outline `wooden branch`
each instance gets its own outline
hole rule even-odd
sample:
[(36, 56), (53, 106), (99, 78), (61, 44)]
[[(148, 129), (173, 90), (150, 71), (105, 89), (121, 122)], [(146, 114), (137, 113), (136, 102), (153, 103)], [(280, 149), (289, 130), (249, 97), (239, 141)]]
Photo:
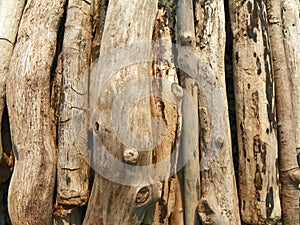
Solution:
[(85, 204), (89, 195), (89, 178), (88, 139), (88, 77), (90, 60), (91, 40), (92, 36), (91, 9), (90, 5), (83, 1), (71, 0), (68, 3), (62, 54), (63, 65), (62, 82), (62, 91), (61, 106), (59, 114), (60, 118), (58, 126), (58, 153), (57, 176), (57, 204), (59, 205), (76, 208)]
[[(20, 1), (16, 0), (14, 1), (2, 1), (0, 5), (0, 47), (1, 51), (0, 64), (0, 72), (1, 76), (0, 81), (0, 124), (2, 124), (2, 117), (5, 105), (6, 89), (6, 81), (9, 71), (8, 72), (11, 57), (15, 43), (16, 38), (18, 30), (19, 23), (25, 4), (25, 0)], [(2, 139), (0, 137), (0, 160), (2, 159), (3, 155), (2, 143)], [(0, 134), (1, 132), (1, 125), (0, 127)]]
[[(299, 194), (297, 189), (295, 183), (299, 183), (299, 169), (297, 161), (296, 142), (299, 138), (296, 136), (298, 127), (295, 128), (295, 120), (297, 117), (293, 110), (294, 103), (291, 96), (296, 97), (293, 87), (296, 81), (291, 82), (291, 79), (295, 78), (293, 72), (297, 70), (297, 67), (291, 69), (291, 63), (297, 61), (297, 55), (293, 54), (290, 45), (296, 44), (295, 43), (292, 37), (288, 39), (288, 28), (291, 24), (284, 24), (288, 21), (282, 20), (286, 16), (299, 22), (298, 14), (296, 15), (290, 12), (291, 16), (286, 14), (286, 8), (282, 5), (282, 1), (278, 1), (268, 0), (268, 20), (270, 28), (270, 38), (272, 53), (272, 59), (274, 67), (274, 74), (276, 94), (276, 104), (278, 123), (279, 151), (279, 164), (281, 187), (281, 200), (283, 225), (300, 224), (299, 211)], [(290, 33), (291, 37), (296, 34)], [(297, 6), (295, 1), (293, 7)], [(296, 103), (294, 107), (298, 107)], [(295, 104), (297, 101), (295, 98)]]
[[(206, 1), (196, 1), (195, 7), (196, 35), (196, 45), (199, 52), (200, 49), (199, 57), (203, 65), (207, 65), (207, 68), (199, 68), (198, 76), (204, 78), (210, 70), (215, 84), (207, 84), (205, 88), (201, 88), (199, 94), (199, 110), (200, 132), (200, 151), (202, 171), (201, 174), (201, 198), (198, 207), (199, 216), (203, 224), (240, 224), (240, 216), (238, 204), (238, 198), (233, 163), (231, 145), (231, 138), (227, 102), (226, 93), (224, 56), (225, 54), (225, 20), (224, 3), (220, 0), (210, 0)], [(212, 98), (209, 94), (212, 89), (214, 93), (218, 93), (218, 99)], [(216, 128), (216, 123), (223, 123), (220, 128)], [(222, 133), (219, 132), (214, 129), (221, 129)]]
[[(292, 103), (294, 119), (295, 124), (294, 124), (296, 139), (296, 146), (297, 154), (300, 160), (300, 82), (300, 46), (299, 42), (300, 28), (300, 20), (299, 16), (300, 6), (300, 2), (296, 0), (290, 0), (288, 1), (282, 1), (282, 16), (281, 14), (282, 19), (283, 39), (285, 51), (287, 67), (288, 74), (291, 84), (290, 88), (292, 96)], [(298, 163), (300, 167), (300, 161)]]
[(240, 196), (242, 220), (246, 223), (255, 224), (263, 223), (274, 224), (280, 219), (281, 214), (280, 210), (278, 164), (275, 107), (275, 100), (274, 81), (269, 39), (269, 35), (266, 14), (266, 8), (263, 1), (249, 1), (245, 2), (237, 1), (233, 1), (230, 6), (231, 14), (231, 19), (234, 39), (233, 46), (236, 109), (238, 133), (239, 155), (239, 192)]
[(55, 54), (57, 33), (60, 20), (62, 16), (65, 1), (61, 0), (57, 1), (28, 1), (24, 10), (19, 28), (18, 39), (14, 49), (11, 61), (15, 63), (10, 65), (10, 73), (7, 83), (7, 99), (11, 129), (14, 154), (16, 161), (14, 170), (9, 189), (8, 201), (10, 217), (14, 225), (28, 224), (33, 225), (50, 224), (52, 219), (52, 203), (55, 180), (55, 172), (56, 164), (54, 139), (51, 128), (52, 124), (50, 116), (50, 74), (52, 62)]
[[(197, 110), (198, 108), (198, 87), (196, 82), (183, 72), (181, 72), (180, 75), (181, 83), (183, 87), (190, 96), (195, 112), (191, 111), (187, 97), (183, 99), (183, 120), (182, 135), (180, 147), (183, 154), (183, 161), (188, 163), (184, 164), (183, 173), (183, 186), (184, 194), (183, 192), (184, 200), (184, 221), (186, 225), (192, 225), (200, 222), (196, 213), (200, 198), (201, 189), (200, 188), (200, 174), (198, 137), (199, 131), (197, 125), (195, 129), (191, 129), (191, 125), (198, 122)], [(185, 46), (194, 51), (195, 43), (195, 32), (194, 23), (193, 2), (190, 0), (178, 0), (176, 9), (177, 19), (177, 34), (178, 42), (181, 46)], [(178, 56), (178, 62), (180, 66), (184, 60), (184, 56), (179, 53)], [(189, 160), (190, 154), (190, 150), (194, 152)], [(194, 141), (190, 141), (192, 138)]]
[[(144, 62), (133, 65), (130, 65), (115, 72), (111, 78), (105, 84), (96, 82), (97, 88), (101, 88), (98, 93), (102, 94), (96, 96), (93, 121), (94, 127), (94, 143), (93, 162), (96, 173), (92, 191), (85, 219), (83, 224), (101, 224), (105, 225), (114, 224), (128, 224), (137, 225), (141, 223), (147, 211), (154, 207), (156, 201), (161, 195), (161, 185), (153, 185), (149, 184), (151, 180), (150, 174), (139, 175), (140, 168), (134, 169), (128, 169), (127, 165), (133, 164), (129, 161), (123, 162), (123, 152), (133, 151), (138, 152), (138, 160), (135, 166), (146, 166), (150, 164), (152, 160), (152, 154), (148, 151), (139, 153), (139, 149), (121, 143), (113, 127), (111, 116), (114, 100), (130, 82), (136, 80), (136, 85), (141, 85), (141, 79), (149, 77), (151, 69), (150, 64)], [(114, 55), (109, 55), (110, 51), (117, 47), (129, 45), (138, 41), (151, 41), (157, 7), (157, 0), (145, 1), (134, 0), (129, 4), (125, 1), (109, 1), (101, 44), (100, 57), (111, 57), (112, 63), (114, 59)], [(133, 108), (131, 115), (132, 120), (128, 121), (123, 111), (119, 112), (119, 121), (125, 121), (130, 128), (130, 131), (139, 139), (151, 136), (148, 129), (148, 121), (151, 121), (150, 112), (150, 104), (149, 99), (142, 101)], [(128, 182), (127, 176), (133, 177), (135, 181), (141, 183), (134, 186), (125, 186), (120, 183), (116, 183), (106, 178), (116, 179), (122, 182)], [(108, 153), (112, 155), (117, 161), (121, 162), (121, 168), (115, 168), (111, 164), (107, 164)], [(98, 174), (99, 170), (111, 171), (113, 176), (105, 178)], [(99, 81), (103, 80), (108, 75), (104, 73), (105, 68), (100, 68)], [(132, 139), (132, 134), (128, 133), (129, 141)], [(146, 86), (144, 91), (150, 90)], [(131, 96), (123, 96), (127, 99)]]
[[(62, 50), (62, 88), (58, 127), (58, 149), (57, 182), (56, 213), (57, 223), (68, 224), (72, 221), (72, 224), (81, 224), (82, 219), (79, 213), (82, 213), (82, 209), (77, 208), (86, 204), (89, 196), (89, 178), (90, 174), (88, 144), (88, 117), (89, 113), (88, 104), (88, 82), (92, 34), (91, 13), (91, 6), (83, 1), (72, 0), (68, 2)], [(67, 210), (67, 215), (64, 215)], [(62, 220), (59, 216), (63, 217)]]

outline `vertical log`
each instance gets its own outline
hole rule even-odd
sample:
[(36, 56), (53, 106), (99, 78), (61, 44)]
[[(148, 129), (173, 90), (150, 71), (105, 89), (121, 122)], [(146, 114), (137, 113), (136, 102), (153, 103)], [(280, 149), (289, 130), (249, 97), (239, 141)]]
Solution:
[[(153, 40), (156, 42), (155, 47), (155, 54), (163, 59), (154, 59), (153, 68), (153, 76), (158, 79), (152, 85), (152, 93), (156, 93), (160, 96), (154, 96), (150, 98), (151, 114), (152, 120), (157, 120), (157, 122), (152, 129), (152, 133), (154, 140), (162, 139), (162, 143), (155, 147), (153, 154), (152, 163), (156, 164), (168, 158), (173, 153), (178, 150), (180, 134), (181, 132), (181, 99), (176, 107), (172, 106), (164, 96), (166, 96), (163, 83), (167, 82), (177, 84), (178, 86), (177, 73), (174, 63), (173, 48), (162, 48), (160, 42), (172, 44), (175, 38), (175, 2), (171, 1), (159, 0), (153, 34)], [(168, 224), (175, 205), (176, 185), (179, 185), (177, 178), (174, 173), (176, 172), (176, 164), (174, 161), (164, 165), (164, 170), (169, 170), (165, 177), (160, 177), (159, 180), (162, 184), (163, 189), (161, 197), (157, 203), (154, 214), (154, 224)], [(162, 121), (165, 126), (161, 126)]]
[[(212, 71), (213, 77), (215, 84), (207, 85), (206, 89), (201, 88), (199, 96), (200, 137), (201, 162), (203, 162), (201, 176), (201, 197), (198, 209), (201, 220), (203, 224), (240, 224), (240, 219), (236, 183), (232, 155), (229, 119), (226, 94), (225, 73), (225, 43), (226, 39), (225, 30), (225, 17), (224, 2), (220, 0), (207, 0), (205, 1), (195, 1), (196, 11), (196, 45), (200, 50), (200, 56), (209, 71)], [(218, 129), (222, 129), (222, 134), (216, 131), (215, 119), (219, 119), (219, 123), (224, 123)], [(210, 89), (219, 94), (219, 99), (215, 99), (208, 95)], [(206, 77), (205, 70), (200, 70), (198, 76)], [(213, 115), (217, 112), (222, 112), (221, 115)]]
[[(268, 20), (270, 27), (270, 38), (272, 50), (272, 57), (274, 68), (274, 74), (276, 93), (276, 105), (278, 121), (279, 153), (279, 163), (281, 187), (281, 200), (283, 225), (300, 224), (299, 213), (299, 193), (295, 186), (295, 182), (299, 184), (300, 178), (299, 168), (297, 162), (296, 153), (296, 137), (295, 120), (298, 115), (293, 113), (293, 106), (292, 96), (295, 97), (293, 87), (292, 89), (293, 83), (291, 80), (295, 75), (290, 67), (296, 56), (289, 46), (293, 44), (293, 39), (287, 38), (289, 32), (283, 23), (286, 22), (283, 16), (286, 10), (283, 6), (281, 1), (268, 0)], [(297, 17), (295, 13), (293, 17)], [(296, 66), (294, 70), (298, 70)]]
[(299, 18), (300, 10), (300, 2), (296, 0), (290, 0), (288, 1), (282, 1), (282, 13), (283, 35), (284, 47), (285, 51), (288, 74), (291, 84), (290, 91), (291, 89), (292, 98), (293, 114), (295, 118), (294, 122), (295, 122), (294, 126), (296, 137), (296, 146), (298, 158), (298, 162), (300, 166), (300, 45), (299, 41), (300, 33), (300, 16)]
[[(145, 148), (144, 143), (137, 147), (133, 140), (147, 139), (152, 135), (149, 131), (148, 121), (151, 121), (150, 114), (150, 106), (149, 97), (137, 103), (131, 110), (130, 120), (126, 115), (126, 103), (122, 102), (125, 106), (118, 113), (113, 109), (116, 98), (124, 97), (127, 101), (132, 99), (133, 96), (129, 96), (123, 93), (124, 89), (130, 91), (135, 89), (127, 88), (131, 81), (134, 87), (146, 84), (141, 79), (149, 77), (151, 69), (150, 63), (140, 63), (127, 65), (127, 68), (120, 68), (116, 70), (104, 71), (108, 68), (113, 69), (112, 65), (120, 66), (121, 62), (116, 59), (119, 55), (112, 51), (119, 46), (120, 55), (124, 54), (124, 46), (132, 44), (138, 41), (151, 41), (157, 7), (157, 0), (145, 1), (134, 0), (129, 4), (125, 1), (116, 0), (109, 2), (100, 50), (100, 71), (99, 76), (96, 83), (99, 95), (96, 96), (93, 120), (94, 128), (94, 137), (93, 162), (96, 173), (92, 191), (86, 215), (84, 220), (84, 224), (128, 224), (137, 225), (141, 223), (148, 209), (153, 207), (156, 200), (160, 195), (160, 190), (155, 185), (151, 185), (151, 178), (149, 173), (140, 173), (140, 171), (152, 161), (152, 155), (150, 151), (143, 152), (138, 150)], [(149, 84), (142, 90), (138, 90), (136, 94), (139, 96), (147, 95), (147, 88), (149, 90)], [(124, 129), (121, 123), (129, 127), (128, 134), (119, 135), (120, 129)], [(109, 177), (103, 177), (96, 171), (109, 173)], [(125, 139), (131, 144), (121, 142), (119, 138), (124, 138), (122, 135), (125, 135)], [(116, 122), (111, 116), (115, 113), (119, 114)], [(120, 167), (116, 167), (112, 164), (116, 161), (120, 163)], [(131, 57), (125, 54), (121, 61)], [(122, 185), (122, 183), (132, 184), (134, 181), (133, 185)], [(112, 161), (111, 155), (117, 160)], [(105, 65), (101, 60), (106, 60)], [(136, 51), (140, 49), (130, 49)], [(107, 79), (109, 75), (111, 79)], [(120, 124), (113, 124), (115, 122)]]
[[(180, 147), (183, 152), (183, 161), (187, 162), (184, 166), (183, 170), (184, 210), (184, 224), (189, 225), (199, 224), (200, 222), (198, 217), (197, 208), (199, 203), (201, 190), (200, 189), (200, 174), (198, 136), (199, 132), (197, 123), (198, 121), (197, 112), (192, 112), (193, 109), (198, 109), (198, 87), (196, 82), (182, 71), (180, 75), (181, 84), (188, 94), (193, 105), (192, 110), (187, 98), (183, 98), (183, 120), (182, 135)], [(193, 52), (195, 45), (195, 34), (194, 21), (193, 4), (192, 0), (179, 0), (177, 3), (176, 13), (177, 11), (177, 37), (179, 45), (183, 46), (192, 50)], [(178, 63), (181, 64), (183, 59), (185, 56), (178, 53)], [(193, 129), (191, 129), (191, 124), (196, 124)], [(190, 159), (188, 158), (191, 151), (193, 152)], [(194, 142), (190, 140), (194, 138)]]
[(52, 203), (55, 178), (55, 171), (56, 165), (54, 140), (51, 129), (50, 106), (50, 78), (51, 66), (55, 53), (56, 45), (57, 31), (63, 11), (65, 1), (33, 1), (27, 1), (20, 24), (17, 42), (11, 60), (14, 63), (10, 65), (10, 75), (7, 81), (7, 100), (11, 127), (13, 148), (16, 161), (14, 171), (9, 189), (8, 201), (10, 216), (13, 224), (29, 224), (33, 225), (38, 224), (50, 224), (52, 219)]
[[(9, 71), (9, 65), (15, 42), (18, 30), (19, 23), (25, 4), (25, 0), (17, 1), (2, 1), (0, 5), (0, 47), (1, 51), (0, 64), (0, 125), (2, 122), (2, 117), (5, 105), (6, 85), (6, 81)], [(0, 161), (3, 161), (4, 153), (7, 158), (7, 153), (3, 152), (2, 145), (2, 140), (0, 137)], [(0, 127), (0, 134), (1, 132), (1, 125)]]
[(276, 134), (276, 121), (274, 101), (275, 101), (273, 69), (271, 59), (268, 27), (266, 15), (266, 7), (264, 1), (258, 0), (240, 1), (239, 0), (230, 2), (231, 18), (233, 34), (233, 39), (234, 76), (235, 86), (236, 110), (238, 133), (239, 159), (239, 190), (242, 220), (246, 223), (253, 224), (275, 224), (280, 218), (281, 214), (279, 194), (277, 139)]
[[(89, 71), (92, 33), (91, 14), (91, 3), (87, 1), (69, 0), (67, 8), (67, 16), (65, 24), (63, 45), (62, 52), (62, 68), (63, 66), (62, 81), (61, 106), (59, 111), (58, 138), (57, 184), (57, 190), (56, 203), (58, 208), (63, 211), (66, 207), (68, 214), (63, 220), (63, 224), (69, 224), (71, 219), (74, 224), (81, 224), (81, 217), (77, 214), (83, 210), (72, 211), (77, 208), (86, 204), (89, 194), (89, 173), (90, 169), (88, 163), (89, 162), (88, 155), (88, 75)], [(58, 210), (55, 214), (59, 214)], [(65, 214), (61, 211), (61, 215)]]

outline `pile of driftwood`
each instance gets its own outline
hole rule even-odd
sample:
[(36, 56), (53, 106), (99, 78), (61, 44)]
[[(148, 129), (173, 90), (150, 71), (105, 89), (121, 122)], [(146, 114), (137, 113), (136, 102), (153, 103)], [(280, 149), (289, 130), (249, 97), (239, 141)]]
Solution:
[(26, 0), (1, 0), (0, 5), (0, 114), (1, 122), (0, 157), (0, 225), (87, 224), (109, 225), (114, 224), (134, 225), (145, 224), (187, 225), (202, 224), (230, 225), (249, 224), (275, 224), (281, 221), (285, 225), (300, 224), (298, 187), (300, 180), (300, 172), (297, 158), (300, 152), (300, 4), (298, 0), (135, 0)]

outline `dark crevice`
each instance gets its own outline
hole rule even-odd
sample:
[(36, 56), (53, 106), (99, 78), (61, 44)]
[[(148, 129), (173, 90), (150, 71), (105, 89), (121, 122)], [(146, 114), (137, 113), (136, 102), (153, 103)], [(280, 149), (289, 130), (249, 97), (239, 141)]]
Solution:
[[(64, 12), (62, 18), (60, 19), (58, 32), (57, 34), (56, 51), (54, 59), (52, 63), (51, 70), (51, 78), (50, 82), (51, 86), (50, 87), (52, 88), (53, 83), (56, 73), (56, 71), (58, 63), (58, 59), (61, 52), (62, 52), (64, 35), (65, 25), (67, 16), (68, 0), (67, 0), (64, 6)], [(51, 89), (50, 92), (51, 94)]]
[(238, 55), (233, 53), (233, 34), (232, 30), (230, 17), (229, 0), (224, 0), (225, 16), (225, 21), (226, 37), (225, 60), (225, 72), (226, 88), (228, 104), (229, 116), (231, 135), (232, 151), (234, 167), (236, 180), (236, 184), (238, 191), (239, 189), (238, 181), (239, 175), (238, 177), (239, 154), (237, 136), (237, 130), (236, 117), (235, 104), (234, 81), (234, 68), (233, 59), (236, 59), (238, 62)]
[(226, 38), (225, 59), (226, 89), (227, 93), (229, 113), (230, 124), (231, 134), (231, 138), (233, 154), (234, 165), (236, 176), (237, 178), (238, 172), (238, 152), (237, 131), (236, 118), (235, 107), (234, 84), (234, 77), (233, 54), (233, 37), (230, 18), (229, 5), (229, 0), (225, 0), (224, 2), (225, 6), (225, 10), (226, 30)]
[[(62, 52), (64, 36), (65, 29), (65, 25), (67, 16), (68, 0), (67, 0), (64, 6), (64, 11), (63, 15), (60, 20), (59, 25), (58, 34), (57, 32), (56, 50), (54, 58), (52, 64), (51, 68), (50, 85), (50, 91), (51, 107), (53, 108), (54, 112), (56, 131), (56, 137), (58, 137), (58, 120), (57, 118), (59, 114), (60, 102), (59, 96), (60, 96), (59, 90), (56, 90), (60, 84), (58, 84), (57, 75), (57, 73), (59, 73), (58, 63)], [(59, 140), (57, 138), (56, 140), (56, 146), (58, 145), (57, 141)]]
[[(11, 165), (1, 164), (0, 167), (0, 174), (3, 176), (4, 173), (7, 173), (8, 177), (6, 178), (7, 180), (2, 183), (0, 181), (0, 222), (4, 222), (5, 224), (6, 225), (11, 225), (11, 222), (9, 217), (8, 208), (8, 190), (10, 182), (11, 174), (11, 170), (10, 166), (13, 166)], [(11, 135), (10, 128), (8, 111), (6, 103), (5, 102), (5, 106), (2, 117), (1, 131), (2, 145), (3, 152), (9, 157), (12, 156), (12, 148)], [(2, 171), (5, 170), (7, 171)]]
[[(58, 116), (59, 107), (59, 103), (60, 99), (57, 99), (57, 95), (55, 93), (55, 88), (56, 82), (57, 68), (60, 54), (62, 53), (64, 34), (65, 24), (67, 16), (68, 0), (65, 3), (64, 8), (64, 12), (59, 22), (59, 28), (57, 34), (56, 46), (56, 50), (54, 58), (52, 62), (50, 76), (50, 95), (51, 107), (54, 111), (54, 116)], [(56, 200), (57, 190), (57, 181), (55, 178), (55, 185), (53, 197), (53, 203), (55, 204)], [(55, 127), (56, 137), (58, 137), (58, 120), (55, 119)], [(55, 143), (56, 141), (56, 147), (58, 144), (58, 138), (56, 138)], [(52, 96), (53, 93), (56, 96)]]

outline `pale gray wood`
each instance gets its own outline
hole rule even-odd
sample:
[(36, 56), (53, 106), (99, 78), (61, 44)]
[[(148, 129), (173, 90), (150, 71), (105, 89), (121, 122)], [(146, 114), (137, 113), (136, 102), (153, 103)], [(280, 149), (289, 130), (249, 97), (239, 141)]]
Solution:
[[(184, 224), (189, 225), (199, 224), (200, 222), (197, 213), (197, 208), (199, 203), (201, 190), (200, 181), (200, 166), (198, 138), (199, 133), (198, 122), (198, 96), (199, 88), (195, 80), (188, 77), (189, 75), (181, 71), (180, 76), (184, 88), (190, 97), (183, 99), (183, 120), (182, 135), (180, 147), (183, 153), (183, 161), (186, 162), (183, 169), (183, 174), (184, 218)], [(193, 0), (179, 0), (176, 7), (177, 21), (177, 38), (180, 45), (190, 49), (191, 51), (195, 50), (195, 34), (194, 19)], [(179, 53), (178, 58), (178, 63), (180, 65), (184, 56)], [(196, 124), (196, 127), (191, 125)], [(192, 107), (188, 104), (192, 104)], [(192, 152), (194, 154), (188, 154)]]
[[(170, 157), (172, 153), (177, 153), (179, 146), (181, 130), (181, 106), (182, 96), (179, 97), (175, 106), (169, 102), (169, 98), (165, 98), (170, 90), (170, 87), (166, 87), (162, 83), (168, 82), (173, 84), (174, 91), (181, 95), (182, 89), (178, 84), (177, 73), (174, 61), (173, 49), (171, 44), (175, 39), (175, 13), (175, 1), (165, 0), (158, 0), (159, 7), (156, 14), (156, 19), (153, 31), (153, 35), (152, 39), (156, 42), (155, 47), (157, 56), (159, 55), (161, 59), (155, 58), (153, 60), (157, 60), (153, 65), (153, 76), (156, 78), (160, 78), (151, 87), (153, 93), (158, 93), (164, 97), (153, 96), (150, 100), (152, 119), (159, 121), (153, 126), (152, 133), (154, 139), (162, 139), (161, 143), (153, 149), (152, 163), (158, 163)], [(165, 163), (162, 169), (168, 171), (164, 177), (160, 177), (159, 180), (163, 185), (160, 199), (156, 204), (153, 221), (153, 224), (169, 224), (170, 218), (173, 212), (176, 202), (176, 189), (180, 189), (178, 179), (175, 175), (177, 168), (177, 158), (172, 162)], [(173, 220), (175, 224), (181, 224), (180, 216)], [(152, 221), (146, 217), (143, 222), (144, 224), (148, 224)], [(165, 48), (160, 43), (169, 44), (169, 47)], [(178, 205), (182, 204), (177, 196)], [(159, 125), (161, 122), (164, 126)], [(165, 127), (167, 130), (163, 131)]]
[[(239, 204), (232, 156), (230, 129), (226, 93), (224, 56), (225, 54), (225, 21), (224, 2), (220, 0), (207, 0), (205, 1), (196, 1), (196, 45), (200, 50), (200, 58), (206, 67), (204, 70), (200, 68), (198, 76), (203, 80), (211, 72), (213, 79), (212, 83), (208, 83), (200, 90), (199, 99), (200, 137), (200, 148), (201, 152), (200, 156), (201, 166), (201, 197), (198, 209), (199, 215), (203, 224), (240, 224)], [(210, 93), (217, 98), (212, 97)]]
[[(0, 5), (0, 47), (1, 51), (0, 64), (0, 124), (1, 124), (3, 112), (5, 105), (6, 85), (6, 81), (9, 71), (9, 66), (11, 57), (15, 42), (18, 30), (19, 23), (25, 4), (25, 0), (15, 0), (11, 1), (2, 1)], [(0, 137), (0, 160), (1, 162), (4, 153), (2, 147), (2, 140)], [(1, 125), (0, 127), (0, 134), (1, 132)]]
[(64, 0), (54, 1), (32, 1), (28, 0), (25, 7), (19, 29), (17, 42), (15, 46), (11, 61), (9, 76), (7, 82), (7, 99), (11, 129), (14, 154), (16, 161), (9, 189), (8, 201), (9, 213), (13, 224), (29, 224), (31, 225), (50, 224), (52, 219), (52, 203), (55, 180), (56, 158), (56, 152), (54, 138), (51, 130), (53, 123), (50, 117), (50, 75), (52, 62), (55, 55), (57, 32), (62, 15), (65, 1)]
[(300, 164), (300, 44), (299, 40), (300, 32), (300, 19), (299, 15), (300, 9), (300, 2), (296, 0), (290, 0), (286, 1), (282, 1), (282, 18), (284, 45), (287, 65), (288, 73), (291, 84), (292, 103), (293, 109), (293, 114), (295, 118), (294, 122), (295, 122), (294, 126), (296, 135), (296, 144), (297, 152), (299, 159), (299, 166)]
[(85, 1), (73, 0), (69, 0), (67, 8), (67, 16), (65, 25), (62, 56), (62, 82), (61, 105), (59, 113), (58, 136), (58, 152), (57, 175), (57, 204), (76, 208), (83, 205), (87, 202), (89, 194), (89, 176), (90, 172), (88, 154), (88, 82), (92, 33), (91, 14), (91, 4)]
[(240, 207), (242, 219), (245, 223), (256, 224), (263, 223), (274, 224), (281, 218), (281, 211), (279, 191), (277, 140), (277, 136), (275, 104), (274, 75), (272, 65), (271, 52), (267, 20), (266, 7), (264, 1), (232, 1), (230, 6), (233, 35), (233, 51), (235, 94), (238, 136), (239, 156), (239, 194), (241, 206)]
[[(126, 186), (109, 180), (96, 173), (93, 187), (85, 219), (83, 224), (140, 224), (142, 221), (147, 209), (152, 205), (160, 195), (160, 188), (152, 185), (146, 185), (150, 180), (149, 174), (146, 174), (142, 177), (136, 177), (136, 181), (140, 180), (141, 184), (137, 186)], [(98, 96), (94, 110), (94, 142), (96, 140), (93, 157), (96, 172), (101, 166), (108, 170), (118, 170), (112, 173), (112, 178), (121, 179), (131, 172), (124, 167), (122, 175), (118, 169), (105, 164), (104, 153), (99, 151), (97, 144), (101, 141), (106, 148), (115, 158), (121, 162), (123, 161), (123, 153), (136, 150), (121, 144), (115, 132), (112, 127), (111, 114), (114, 99), (131, 80), (148, 77), (150, 74), (150, 67), (149, 63), (142, 63), (130, 66), (117, 72), (100, 91), (102, 95)], [(157, 6), (157, 0), (145, 1), (131, 1), (129, 5), (126, 1), (115, 0), (109, 2), (101, 45), (100, 56), (104, 56), (116, 47), (141, 41), (151, 41)], [(130, 124), (131, 130), (137, 138), (151, 136), (147, 129), (150, 119), (150, 105), (149, 101), (142, 101), (134, 110), (132, 114), (134, 121), (125, 121)], [(148, 165), (151, 161), (151, 153), (145, 152), (139, 156), (137, 165)], [(129, 119), (125, 115), (120, 114), (119, 120)], [(100, 79), (103, 79), (105, 74), (101, 73), (100, 67)], [(99, 83), (96, 83), (100, 89)]]

